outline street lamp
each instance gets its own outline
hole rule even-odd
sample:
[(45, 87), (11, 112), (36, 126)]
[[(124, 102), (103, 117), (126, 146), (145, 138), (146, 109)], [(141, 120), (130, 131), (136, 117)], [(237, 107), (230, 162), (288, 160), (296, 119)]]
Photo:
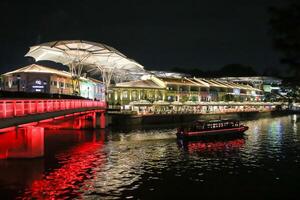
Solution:
[(44, 93), (46, 93), (46, 87), (47, 83), (44, 79), (43, 84)]
[(21, 79), (20, 75), (17, 75), (17, 87), (18, 93), (20, 90), (20, 79)]

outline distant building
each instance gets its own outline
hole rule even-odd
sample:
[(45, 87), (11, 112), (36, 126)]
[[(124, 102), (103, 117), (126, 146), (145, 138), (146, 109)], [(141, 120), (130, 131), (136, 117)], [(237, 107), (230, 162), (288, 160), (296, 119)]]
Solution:
[(278, 90), (280, 85), (282, 84), (282, 80), (274, 77), (264, 76), (257, 76), (255, 77), (225, 77), (219, 78), (216, 80), (223, 81), (228, 81), (241, 84), (245, 84), (253, 86), (253, 87), (261, 89), (265, 91), (266, 92), (271, 92), (271, 90)]
[[(48, 93), (52, 93), (72, 95), (73, 94), (72, 75), (68, 72), (55, 69), (35, 64), (33, 64), (1, 75), (1, 81), (2, 83), (1, 90), (12, 91), (37, 92)], [(103, 83), (97, 80), (90, 78), (80, 77), (80, 96), (87, 98), (94, 99), (104, 99), (104, 88)]]
[(180, 78), (168, 77), (158, 77), (153, 75), (148, 77), (148, 79), (128, 82), (118, 83), (110, 87), (109, 93), (108, 97), (110, 104), (127, 105), (134, 101), (146, 100), (150, 102), (163, 101), (171, 103), (174, 102), (180, 102), (182, 103), (190, 101), (197, 103), (198, 102), (236, 101), (240, 102), (245, 101), (262, 101), (263, 94), (262, 90), (249, 85), (236, 83), (228, 81), (221, 81), (208, 79), (194, 78), (188, 78), (184, 77)]

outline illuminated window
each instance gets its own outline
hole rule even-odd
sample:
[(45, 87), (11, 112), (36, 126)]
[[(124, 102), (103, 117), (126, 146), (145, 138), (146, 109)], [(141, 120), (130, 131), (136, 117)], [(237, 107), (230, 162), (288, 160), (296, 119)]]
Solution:
[(63, 82), (59, 82), (61, 88), (65, 87), (64, 86), (64, 83)]
[(128, 98), (128, 91), (123, 91), (122, 96), (124, 98)]
[(132, 97), (134, 100), (137, 99), (137, 92), (136, 91), (132, 91)]
[(114, 93), (115, 101), (119, 100), (118, 99), (118, 93), (116, 92)]

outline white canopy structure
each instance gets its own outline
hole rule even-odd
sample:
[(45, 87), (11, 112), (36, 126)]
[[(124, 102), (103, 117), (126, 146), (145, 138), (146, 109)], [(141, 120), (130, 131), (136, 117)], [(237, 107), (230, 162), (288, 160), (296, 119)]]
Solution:
[(114, 74), (118, 74), (127, 75), (127, 73), (135, 72), (144, 70), (143, 66), (133, 60), (128, 58), (124, 55), (112, 47), (108, 46), (104, 44), (80, 40), (67, 40), (65, 41), (57, 41), (45, 43), (35, 46), (31, 47), (29, 51), (25, 56), (32, 57), (37, 61), (47, 60), (63, 64), (68, 66), (74, 80), (73, 84), (73, 88), (75, 92), (79, 92), (79, 84), (78, 79), (83, 72), (90, 72), (95, 73), (99, 72), (102, 78), (106, 88), (106, 92), (109, 85)]

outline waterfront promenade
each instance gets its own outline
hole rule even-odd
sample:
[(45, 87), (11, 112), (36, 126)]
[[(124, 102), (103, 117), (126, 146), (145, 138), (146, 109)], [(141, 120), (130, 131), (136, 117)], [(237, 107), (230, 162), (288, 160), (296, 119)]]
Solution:
[[(231, 118), (240, 120), (242, 118), (251, 118), (270, 117), (276, 115), (284, 115), (289, 114), (295, 111), (288, 109), (288, 104), (281, 102), (245, 102), (245, 104), (241, 102), (230, 103), (228, 102), (206, 102), (205, 106), (184, 106), (180, 109), (170, 106), (162, 108), (155, 110), (155, 106), (152, 110), (148, 108), (139, 112), (128, 110), (123, 110), (115, 108), (110, 107), (108, 111), (108, 121), (110, 121), (112, 127), (116, 127), (121, 126), (123, 127), (135, 125), (144, 125), (184, 123), (188, 123), (195, 120), (202, 119), (218, 119)], [(150, 110), (153, 112), (146, 112)]]
[(156, 105), (152, 104), (144, 105), (136, 105), (129, 107), (131, 108), (127, 108), (120, 106), (109, 106), (109, 112), (116, 114), (132, 114), (139, 115), (172, 114), (223, 114), (228, 113), (251, 112), (265, 112), (272, 111), (277, 109), (284, 110), (288, 109), (289, 104), (286, 102), (225, 102), (219, 101), (221, 102), (193, 102), (193, 104), (188, 105), (167, 103), (163, 105)]

